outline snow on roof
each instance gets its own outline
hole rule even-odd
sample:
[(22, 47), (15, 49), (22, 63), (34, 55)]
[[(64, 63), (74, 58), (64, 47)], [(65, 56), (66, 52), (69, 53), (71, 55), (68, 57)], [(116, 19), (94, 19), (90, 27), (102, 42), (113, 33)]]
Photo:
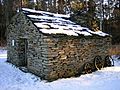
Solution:
[(38, 11), (33, 9), (23, 8), (21, 9), (24, 11), (30, 13), (37, 13), (41, 14), (45, 16), (49, 16), (47, 15), (58, 17), (69, 18), (70, 17), (69, 13), (68, 15), (58, 14), (48, 12), (42, 11)]
[(29, 17), (42, 33), (53, 34), (64, 34), (72, 36), (81, 36), (79, 35), (90, 36), (96, 35), (101, 36), (106, 36), (109, 34), (104, 33), (101, 31), (95, 31), (97, 32), (92, 31), (89, 29), (85, 27), (83, 27), (74, 23), (75, 22), (70, 21), (69, 18), (70, 16), (68, 15), (56, 14), (48, 12), (42, 11), (38, 11), (30, 9), (24, 8), (22, 9), (23, 13), (24, 13), (28, 16), (26, 17)]

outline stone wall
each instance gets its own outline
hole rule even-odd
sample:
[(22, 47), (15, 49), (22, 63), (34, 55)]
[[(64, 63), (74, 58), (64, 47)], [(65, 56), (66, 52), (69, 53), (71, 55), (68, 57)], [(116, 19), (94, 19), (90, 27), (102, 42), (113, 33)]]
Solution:
[[(7, 31), (8, 34), (7, 39), (7, 43), (8, 55), (8, 59), (7, 61), (12, 63), (18, 66), (22, 66), (22, 64), (19, 57), (20, 50), (19, 49), (19, 43), (18, 43), (21, 38), (26, 38), (28, 41), (28, 43), (32, 41), (32, 42), (35, 41), (39, 36), (40, 38), (40, 34), (36, 27), (33, 25), (31, 21), (27, 19), (25, 15), (22, 13), (20, 13), (15, 16), (14, 17), (11, 22), (12, 23), (8, 26)], [(29, 52), (29, 48), (31, 47), (28, 46), (27, 52)], [(13, 41), (14, 39), (14, 46), (13, 44), (12, 40)], [(27, 53), (28, 55), (30, 54), (28, 53)]]
[[(46, 51), (47, 53), (47, 47), (45, 46), (42, 47), (41, 45), (43, 41), (43, 37), (44, 38), (46, 37), (38, 31), (38, 30), (33, 24), (23, 13), (20, 13), (15, 16), (14, 17), (11, 22), (12, 22), (9, 26), (7, 32), (8, 33), (7, 40), (8, 57), (7, 61), (16, 65), (17, 66), (23, 66), (23, 63), (21, 53), (23, 51), (20, 51), (19, 42), (21, 38), (24, 39), (24, 38), (27, 39), (27, 52), (26, 50), (27, 58), (27, 66), (26, 66), (29, 70), (29, 71), (38, 75), (42, 77), (47, 74), (47, 73), (44, 68), (46, 68), (46, 66), (43, 66), (44, 61), (48, 59), (44, 57), (44, 58), (41, 57), (41, 53), (42, 51)], [(12, 40), (14, 40), (14, 47), (12, 44)]]
[(49, 73), (45, 78), (49, 80), (54, 79), (62, 78), (74, 76), (80, 73), (81, 73), (82, 66), (87, 62), (93, 62), (95, 57), (95, 56), (100, 55), (104, 61), (105, 58), (108, 54), (108, 50), (110, 46), (111, 41), (110, 37), (78, 37), (74, 37), (65, 36), (61, 37), (49, 37), (43, 40), (45, 41), (44, 45), (45, 44), (47, 43), (48, 47), (48, 52), (46, 53), (42, 53), (42, 58), (47, 57), (49, 61), (47, 63)]
[[(60, 78), (75, 76), (77, 74), (79, 74), (85, 62), (93, 62), (94, 59), (96, 55), (98, 55), (102, 56), (103, 60), (108, 54), (108, 49), (110, 45), (111, 39), (110, 37), (100, 37), (96, 36), (90, 37), (83, 37), (85, 36), (78, 37), (62, 35), (45, 35), (39, 32), (38, 30), (33, 24), (23, 13), (18, 13), (13, 19), (11, 24), (9, 25), (8, 30), (7, 44), (8, 48), (8, 59), (7, 61), (12, 63), (18, 66), (23, 66), (22, 57), (20, 57), (21, 51), (18, 49), (20, 49), (19, 44), (19, 40), (22, 38), (27, 40), (27, 48), (26, 52), (27, 62), (26, 68), (27, 67), (29, 71), (39, 76), (44, 79), (50, 80), (54, 80)], [(12, 40), (14, 40), (14, 45), (12, 45)]]

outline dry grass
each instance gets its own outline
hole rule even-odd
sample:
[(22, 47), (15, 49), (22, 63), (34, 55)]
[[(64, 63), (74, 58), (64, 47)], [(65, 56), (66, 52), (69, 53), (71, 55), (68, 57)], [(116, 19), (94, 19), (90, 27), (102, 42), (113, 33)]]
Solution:
[(120, 55), (120, 45), (112, 45), (112, 46), (109, 50), (110, 55)]

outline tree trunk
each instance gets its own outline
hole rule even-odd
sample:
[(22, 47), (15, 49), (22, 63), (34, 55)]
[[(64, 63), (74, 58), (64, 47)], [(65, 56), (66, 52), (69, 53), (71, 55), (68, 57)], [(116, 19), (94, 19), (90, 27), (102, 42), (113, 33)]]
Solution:
[(60, 14), (64, 14), (64, 7), (65, 1), (63, 0), (58, 0), (58, 13)]
[(56, 9), (56, 0), (54, 0), (53, 5), (53, 12), (56, 13), (57, 12)]
[(13, 0), (5, 0), (5, 13), (6, 23), (6, 27), (8, 25), (13, 15), (13, 11), (14, 13), (13, 8)]
[(41, 3), (41, 7), (43, 11), (47, 11), (47, 5), (45, 1), (46, 0), (42, 0)]

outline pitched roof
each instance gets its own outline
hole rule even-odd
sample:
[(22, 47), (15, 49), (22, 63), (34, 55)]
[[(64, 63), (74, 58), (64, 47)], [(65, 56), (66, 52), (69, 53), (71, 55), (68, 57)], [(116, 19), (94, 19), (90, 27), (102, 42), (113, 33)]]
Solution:
[(78, 36), (82, 35), (87, 36), (91, 36), (95, 35), (102, 36), (108, 36), (108, 34), (104, 33), (101, 31), (95, 31), (97, 32), (92, 31), (89, 29), (85, 27), (83, 27), (69, 20), (70, 15), (69, 17), (69, 15), (56, 14), (48, 12), (42, 11), (37, 11), (32, 9), (22, 8), (23, 13), (27, 15), (27, 17), (31, 18), (30, 19), (42, 33), (53, 34), (64, 34), (72, 36)]

